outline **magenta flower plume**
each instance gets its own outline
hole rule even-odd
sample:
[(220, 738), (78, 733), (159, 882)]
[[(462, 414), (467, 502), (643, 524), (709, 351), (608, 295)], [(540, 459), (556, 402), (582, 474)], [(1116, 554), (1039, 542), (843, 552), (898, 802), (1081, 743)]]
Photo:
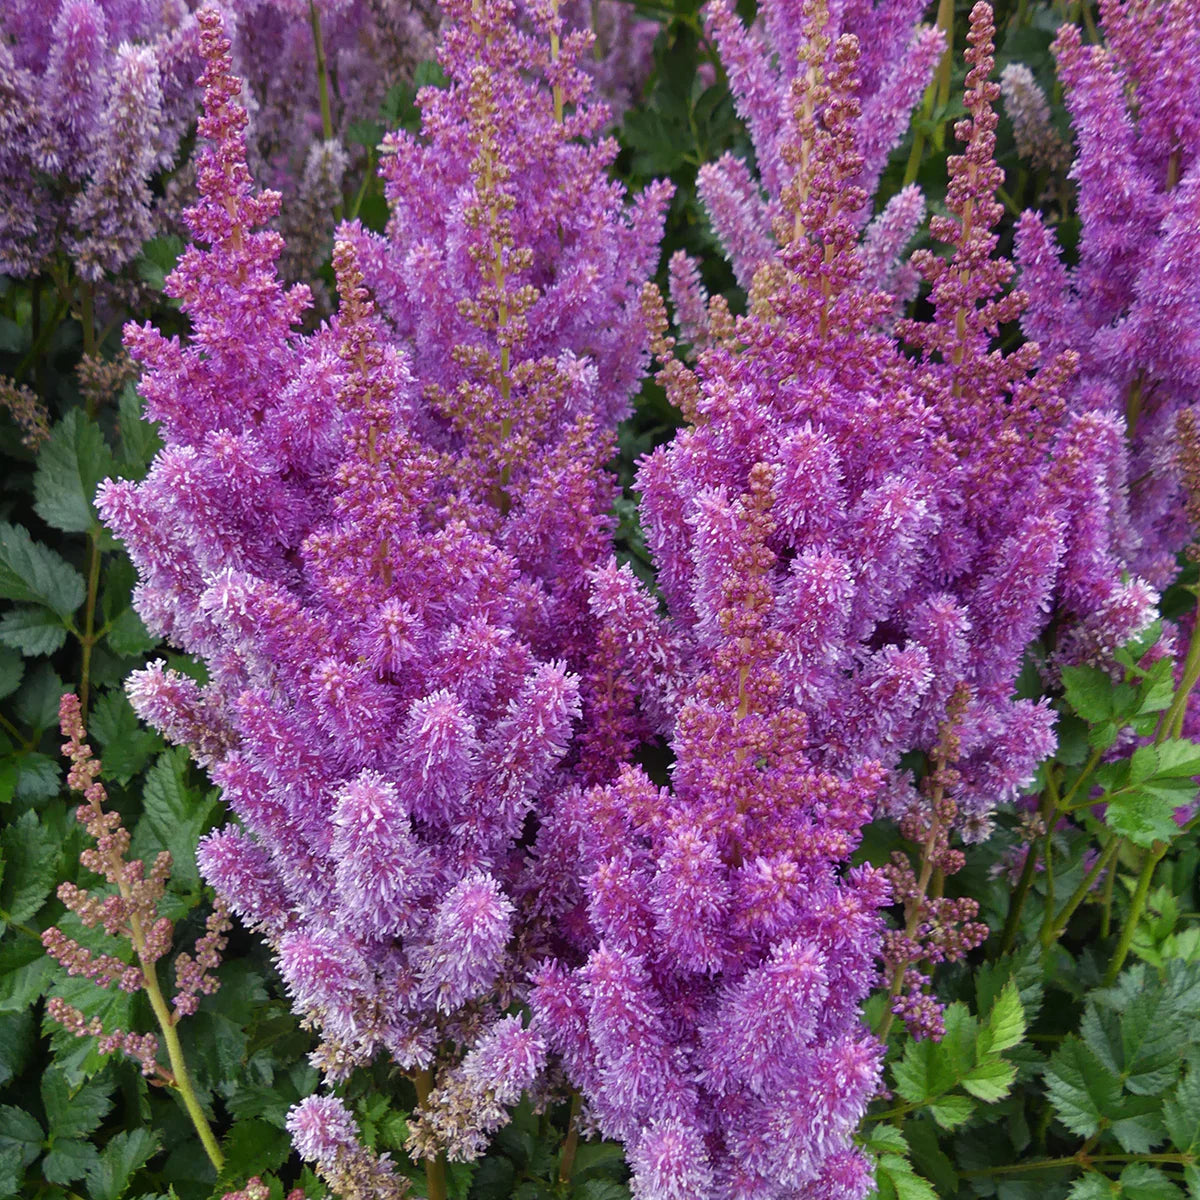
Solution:
[[(716, 1195), (865, 1197), (871, 1170), (851, 1139), (878, 1082), (881, 1048), (861, 1025), (860, 1008), (883, 960), (894, 977), (893, 1010), (922, 1034), (938, 1033), (938, 1008), (913, 962), (959, 958), (985, 935), (973, 902), (927, 900), (901, 871), (845, 867), (873, 815), (891, 812), (949, 874), (963, 862), (950, 837), (983, 838), (994, 805), (1013, 800), (1055, 744), (1049, 706), (1012, 698), (1023, 651), (1057, 602), (1081, 618), (1120, 578), (1104, 538), (1082, 520), (1090, 503), (1104, 534), (1112, 500), (1089, 459), (1065, 452), (1082, 432), (1063, 418), (1069, 359), (1037, 371), (1032, 350), (1006, 358), (990, 352), (996, 323), (1014, 318), (1023, 299), (1003, 291), (1012, 269), (995, 255), (991, 10), (978, 4), (972, 18), (964, 155), (951, 160), (950, 213), (933, 230), (955, 247), (951, 261), (916, 260), (933, 285), (934, 321), (899, 328), (924, 354), (914, 361), (884, 331), (896, 311), (860, 244), (863, 187), (857, 38), (812, 39), (823, 27), (807, 5), (804, 68), (794, 78), (779, 154), (780, 251), (754, 274), (749, 316), (702, 354), (696, 375), (672, 360), (659, 375), (690, 424), (640, 464), (643, 520), (668, 618), (628, 602), (619, 571), (597, 572), (596, 586), (623, 637), (626, 670), (642, 681), (648, 646), (672, 676), (643, 686), (675, 755), (669, 791), (633, 767), (575, 801), (575, 838), (589, 916), (600, 942), (580, 969), (548, 961), (534, 980), (534, 1023), (563, 1062), (603, 1132), (626, 1140), (636, 1194), (657, 1200), (699, 1188)], [(892, 899), (926, 906), (926, 932), (907, 940), (884, 932), (882, 910)], [(900, 764), (915, 751), (932, 764), (920, 790)], [(648, 294), (662, 356), (671, 353), (661, 301)]]
[[(151, 327), (127, 329), (150, 415), (160, 421), (165, 445), (144, 482), (106, 481), (98, 504), (140, 571), (135, 603), (150, 627), (207, 664), (204, 687), (153, 664), (129, 683), (136, 710), (173, 740), (189, 744), (223, 792), (237, 823), (204, 839), (198, 856), (206, 878), (271, 945), (295, 1007), (323, 1037), (314, 1059), (333, 1083), (381, 1052), (406, 1072), (430, 1071), (430, 1096), (413, 1125), (417, 1153), (473, 1155), (545, 1063), (539, 1033), (486, 1035), (543, 954), (574, 951), (587, 932), (545, 896), (578, 895), (577, 862), (557, 852), (580, 779), (610, 778), (645, 719), (615, 677), (621, 659), (604, 610), (591, 605), (593, 573), (606, 559), (613, 485), (602, 468), (648, 357), (650, 326), (637, 297), (654, 263), (666, 191), (658, 187), (633, 206), (604, 175), (614, 156), (576, 60), (589, 43), (540, 6), (522, 33), (503, 4), (480, 11), (450, 2), (442, 60), (451, 87), (422, 93), (423, 136), (393, 138), (386, 176), (395, 211), (385, 238), (344, 225), (333, 250), (339, 312), (312, 334), (299, 331), (310, 292), (279, 282), (278, 194), (255, 191), (247, 153), (248, 122), (221, 17), (212, 7), (199, 10), (206, 104), (197, 159), (198, 200), (186, 213), (195, 239), (167, 284), (192, 326), (187, 339), (168, 339)], [(334, 1102), (313, 1100), (292, 1119), (299, 1146), (331, 1181), (376, 1171), (326, 1118)], [(509, 1084), (499, 1089), (471, 1054), (507, 1060)]]
[[(1175, 577), (1175, 556), (1189, 538), (1176, 433), (1177, 418), (1200, 396), (1200, 355), (1197, 339), (1200, 310), (1194, 230), (1200, 154), (1200, 128), (1194, 110), (1170, 86), (1200, 50), (1194, 12), (1180, 0), (1169, 0), (1144, 11), (1109, 3), (1100, 9), (1107, 46), (1085, 46), (1072, 26), (1062, 28), (1054, 46), (1078, 146), (1071, 174), (1077, 185), (1081, 230), (1077, 265), (1069, 271), (1061, 261), (1054, 235), (1038, 215), (1026, 212), (1018, 223), (1016, 253), (1031, 303), (1022, 320), (1025, 331), (1053, 352), (1069, 346), (1081, 358), (1077, 381), (1070, 395), (1071, 410), (1085, 420), (1107, 420), (1115, 430), (1107, 459), (1113, 483), (1128, 500), (1114, 518), (1120, 524), (1115, 546), (1125, 564), (1159, 590)], [(1095, 654), (1096, 637), (1085, 637), (1079, 652)]]
[[(735, 103), (753, 142), (759, 177), (755, 178), (743, 161), (729, 154), (700, 168), (697, 188), (741, 286), (748, 290), (757, 268), (770, 260), (779, 242), (773, 228), (786, 215), (782, 191), (795, 172), (794, 153), (806, 154), (807, 137), (797, 125), (823, 119), (824, 100), (818, 91), (805, 90), (807, 108), (795, 109), (792, 92), (799, 75), (815, 69), (825, 73), (832, 68), (833, 49), (842, 34), (854, 35), (862, 46), (854, 86), (858, 107), (852, 122), (854, 142), (860, 158), (853, 182), (863, 190), (855, 221), (863, 226), (870, 215), (869, 204), (889, 155), (905, 133), (913, 109), (929, 81), (944, 47), (940, 31), (918, 25), (926, 6), (917, 0), (875, 5), (866, 0), (828, 6), (824, 0), (798, 5), (790, 0), (772, 0), (759, 6), (759, 20), (753, 29), (744, 28), (728, 0), (708, 5), (708, 22), (728, 72)], [(902, 295), (908, 281), (902, 280), (897, 292)], [(906, 220), (897, 216), (896, 223), (902, 229)]]

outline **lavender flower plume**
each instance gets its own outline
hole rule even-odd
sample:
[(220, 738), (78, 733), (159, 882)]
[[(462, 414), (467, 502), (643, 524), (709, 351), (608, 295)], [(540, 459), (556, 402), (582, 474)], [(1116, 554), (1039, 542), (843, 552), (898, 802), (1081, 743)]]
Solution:
[(152, 200), (151, 183), (162, 169), (174, 163), (190, 112), (187, 98), (193, 93), (191, 46), (192, 28), (185, 4), (168, 3), (152, 14), (147, 6), (110, 0), (62, 0), (61, 5), (15, 0), (0, 13), (0, 91), (4, 98), (0, 148), (0, 270), (16, 276), (36, 275), (56, 252), (65, 251), (75, 262), (82, 277), (94, 282), (125, 267), (163, 224)]
[(1189, 537), (1177, 457), (1176, 421), (1200, 393), (1196, 331), (1200, 300), (1196, 285), (1194, 229), (1200, 132), (1194, 113), (1166, 83), (1189, 65), (1200, 44), (1193, 15), (1187, 5), (1171, 1), (1144, 11), (1107, 3), (1100, 10), (1107, 46), (1084, 46), (1076, 31), (1064, 26), (1054, 46), (1078, 145), (1071, 174), (1077, 185), (1081, 231), (1077, 265), (1069, 270), (1062, 262), (1053, 232), (1032, 212), (1018, 222), (1016, 250), (1023, 284), (1033, 298), (1022, 322), (1027, 334), (1055, 350), (1068, 345), (1081, 357), (1078, 379), (1070, 398), (1071, 411), (1108, 420), (1118, 431), (1106, 460), (1115, 490), (1126, 499), (1114, 516), (1119, 525), (1118, 552), (1126, 566), (1160, 589), (1175, 577), (1175, 557)]
[[(567, 33), (549, 8), (534, 15), (538, 39), (519, 32), (503, 4), (479, 10), (450, 2), (442, 62), (451, 86), (423, 93), (424, 135), (393, 138), (386, 180), (395, 206), (387, 237), (344, 225), (333, 250), (340, 311), (311, 335), (299, 331), (309, 291), (279, 282), (278, 194), (255, 191), (247, 157), (248, 120), (219, 13), (199, 11), (206, 97), (197, 162), (198, 201), (187, 213), (195, 238), (167, 283), (192, 326), (186, 341), (130, 326), (125, 339), (143, 367), (142, 389), (166, 443), (144, 482), (107, 481), (98, 502), (140, 571), (135, 603), (149, 625), (208, 665), (203, 688), (152, 665), (129, 684), (137, 710), (173, 739), (189, 744), (224, 793), (237, 824), (205, 838), (199, 857), (206, 877), (271, 944), (295, 1006), (323, 1035), (315, 1059), (331, 1082), (383, 1051), (405, 1072), (435, 1072), (421, 1120), (434, 1140), (420, 1152), (472, 1148), (540, 1068), (539, 1034), (483, 1036), (517, 994), (536, 956), (573, 949), (582, 932), (561, 922), (557, 896), (578, 893), (574, 862), (555, 854), (555, 816), (578, 794), (577, 779), (613, 776), (614, 752), (638, 734), (640, 716), (616, 678), (616, 651), (591, 600), (591, 573), (605, 558), (612, 489), (602, 467), (646, 361), (650, 326), (637, 297), (652, 265), (667, 192), (658, 187), (633, 206), (604, 176), (613, 154), (577, 60), (588, 39)], [(292, 1120), (296, 1135), (329, 1175), (368, 1170), (316, 1100)], [(469, 1053), (512, 1055), (510, 1084), (501, 1100)], [(468, 1092), (468, 1127), (447, 1124)], [(430, 326), (429, 300), (447, 320)]]
[(715, 230), (742, 287), (748, 289), (757, 268), (769, 260), (778, 242), (772, 230), (784, 214), (782, 191), (795, 170), (790, 153), (808, 154), (809, 135), (798, 131), (798, 123), (822, 121), (824, 100), (819, 89), (804, 88), (809, 108), (796, 110), (792, 94), (800, 75), (826, 72), (833, 66), (829, 57), (841, 34), (854, 34), (862, 47), (855, 87), (859, 108), (854, 120), (854, 138), (860, 161), (854, 183), (864, 191), (856, 221), (863, 226), (870, 215), (869, 202), (891, 151), (903, 136), (914, 108), (944, 49), (940, 31), (918, 25), (925, 6), (913, 0), (873, 6), (867, 1), (832, 6), (818, 0), (798, 6), (787, 0), (760, 5), (758, 23), (750, 30), (742, 25), (727, 0), (709, 6), (708, 21), (728, 72), (737, 110), (746, 122), (754, 147), (759, 178), (754, 178), (745, 163), (729, 154), (701, 168), (696, 184)]

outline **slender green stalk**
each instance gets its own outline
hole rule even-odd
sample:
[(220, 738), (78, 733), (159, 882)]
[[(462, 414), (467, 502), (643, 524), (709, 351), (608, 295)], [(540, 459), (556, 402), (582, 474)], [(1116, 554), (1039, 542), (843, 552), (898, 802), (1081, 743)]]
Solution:
[(1157, 842), (1148, 853), (1142, 867), (1131, 903), (1130, 911), (1124, 924), (1119, 942), (1104, 978), (1105, 985), (1110, 986), (1114, 983), (1128, 954), (1150, 890), (1154, 872), (1167, 850), (1168, 843)]
[[(1007, 954), (1013, 946), (1023, 909), (1035, 877), (1038, 858), (1037, 838), (1030, 841), (1020, 877), (1003, 929), (999, 952), (1001, 956)], [(1055, 805), (1055, 791), (1048, 786), (1043, 793), (1039, 807), (1038, 816), (1045, 823), (1051, 820)]]
[(88, 586), (84, 619), (84, 630), (80, 638), (82, 657), (79, 696), (82, 720), (86, 721), (88, 711), (92, 652), (98, 638), (95, 631), (95, 618), (100, 570), (99, 532), (94, 528), (89, 536), (88, 567)]
[[(81, 307), (81, 318), (84, 354), (90, 356), (94, 355), (96, 351), (95, 320), (94, 315), (94, 292), (93, 285), (87, 281), (81, 281), (79, 287)], [(89, 417), (95, 416), (91, 402), (89, 402), (88, 413)]]
[(323, 139), (328, 142), (334, 139), (328, 80), (328, 70), (321, 30), (319, 14), (314, 0), (309, 0), (310, 20), (313, 38), (318, 81), (318, 87)]
[(164, 1038), (173, 1076), (173, 1085), (178, 1091), (208, 1157), (219, 1174), (224, 1167), (224, 1156), (200, 1103), (192, 1083), (173, 1018), (161, 991), (154, 965), (143, 961), (145, 989)]
[(1122, 1164), (1143, 1163), (1188, 1166), (1196, 1163), (1197, 1155), (1193, 1153), (1123, 1154), (1089, 1155), (1081, 1152), (1076, 1155), (1035, 1160), (1031, 1162), (969, 1170), (960, 1170), (960, 1174), (967, 1177), (986, 1177), (1068, 1167), (1086, 1168), (1097, 1163), (1118, 1163)]
[[(424, 1160), (428, 1200), (447, 1200), (446, 1158), (440, 1153), (434, 1158)], [(432, 1071), (427, 1068), (417, 1073), (414, 1078), (419, 1105), (425, 1106), (433, 1089)]]
[(1184, 666), (1183, 675), (1171, 705), (1163, 715), (1156, 730), (1155, 743), (1160, 744), (1168, 738), (1181, 736), (1182, 726), (1188, 699), (1200, 678), (1200, 608), (1198, 603), (1196, 618)]
[(1088, 895), (1102, 871), (1114, 862), (1122, 840), (1114, 835), (1104, 849), (1070, 898), (1048, 927), (1044, 928), (1042, 934), (1042, 944), (1046, 949), (1062, 934), (1074, 913)]

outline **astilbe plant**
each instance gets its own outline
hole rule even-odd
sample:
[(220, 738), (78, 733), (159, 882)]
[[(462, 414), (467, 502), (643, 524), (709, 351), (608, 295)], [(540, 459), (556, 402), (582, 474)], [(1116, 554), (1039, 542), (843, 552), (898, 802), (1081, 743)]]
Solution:
[(1077, 144), (1071, 176), (1076, 185), (1080, 231), (1077, 266), (1065, 267), (1052, 232), (1041, 215), (1026, 211), (1017, 224), (1016, 255), (1031, 302), (1021, 321), (1026, 334), (1053, 352), (1069, 346), (1081, 361), (1069, 404), (1076, 411), (1100, 412), (1119, 431), (1107, 456), (1114, 487), (1128, 491), (1127, 507), (1116, 548), (1129, 567), (1160, 589), (1175, 577), (1177, 554), (1189, 539), (1177, 453), (1176, 420), (1200, 395), (1200, 359), (1197, 342), (1200, 314), (1195, 229), (1200, 173), (1200, 125), (1186, 88), (1179, 86), (1180, 65), (1200, 54), (1200, 31), (1192, 6), (1180, 0), (1136, 5), (1107, 0), (1099, 8), (1107, 45), (1084, 45), (1075, 26), (1063, 25), (1054, 46)]
[[(985, 837), (994, 806), (1013, 799), (1054, 745), (1053, 715), (1045, 704), (1011, 698), (1024, 649), (1057, 598), (1078, 611), (1098, 578), (1118, 579), (1111, 560), (1091, 558), (1112, 503), (1090, 461), (1071, 454), (1061, 394), (1069, 359), (1031, 376), (1037, 349), (1006, 357), (990, 349), (1000, 321), (1014, 317), (1023, 298), (1002, 293), (1012, 268), (995, 256), (991, 9), (973, 10), (964, 154), (951, 160), (950, 214), (933, 229), (954, 248), (949, 262), (926, 255), (918, 262), (933, 285), (933, 320), (903, 328), (922, 353), (911, 359), (881, 327), (892, 300), (864, 280), (859, 245), (862, 158), (855, 147), (857, 39), (844, 35), (791, 84), (793, 140), (780, 151), (794, 173), (781, 191), (786, 240), (775, 260), (755, 273), (750, 315), (702, 355), (696, 375), (672, 360), (660, 376), (690, 425), (640, 466), (644, 522), (670, 621), (661, 622), (626, 570), (599, 570), (593, 602), (625, 627), (628, 662), (676, 755), (669, 793), (636, 768), (583, 796), (576, 821), (591, 918), (601, 940), (582, 969), (547, 963), (533, 993), (536, 1026), (560, 1055), (601, 1129), (628, 1142), (636, 1196), (864, 1196), (871, 1179), (851, 1137), (878, 1083), (879, 1048), (859, 1018), (881, 951), (889, 971), (890, 1010), (920, 1034), (939, 1034), (940, 1016), (918, 964), (956, 958), (985, 936), (973, 900), (934, 899), (930, 876), (952, 874), (964, 861), (949, 836)], [(895, 814), (922, 850), (918, 866), (844, 869), (865, 825), (877, 812)], [(881, 911), (891, 898), (906, 905), (905, 925), (882, 942)], [(900, 760), (917, 752), (931, 765), (919, 791)], [(997, 481), (996, 443), (1018, 450)], [(649, 295), (665, 355), (665, 314)]]
[[(496, 1101), (534, 1083), (545, 1059), (540, 1036), (501, 1014), (520, 992), (529, 963), (577, 938), (554, 904), (575, 864), (535, 837), (560, 802), (607, 762), (598, 748), (632, 737), (633, 701), (601, 685), (611, 669), (587, 599), (587, 576), (609, 538), (612, 488), (601, 468), (648, 354), (648, 328), (637, 301), (661, 229), (662, 188), (631, 210), (603, 175), (614, 149), (593, 136), (604, 116), (585, 102), (586, 79), (574, 66), (588, 39), (564, 34), (551, 4), (537, 9), (537, 37), (517, 31), (512, 5), (449, 2), (442, 63), (451, 87), (424, 92), (425, 137), (393, 140), (387, 181), (397, 207), (386, 239), (344, 226), (334, 251), (340, 313), (310, 337), (295, 332), (308, 291), (283, 288), (275, 269), (282, 238), (261, 226), (275, 214), (278, 194), (254, 192), (245, 152), (245, 116), (218, 12), (200, 10), (206, 98), (197, 171), (200, 199), (187, 216), (196, 239), (167, 283), (193, 325), (187, 344), (131, 325), (126, 342), (143, 367), (142, 392), (166, 443), (144, 483), (106, 482), (97, 502), (140, 571), (135, 604), (150, 628), (208, 665), (206, 685), (153, 665), (129, 682), (135, 710), (205, 764), (239, 821), (201, 843), (200, 869), (236, 913), (269, 941), (296, 1007), (322, 1034), (315, 1061), (335, 1084), (380, 1050), (413, 1078), (426, 1106), (412, 1145), (430, 1160), (430, 1189), (443, 1187), (437, 1155), (474, 1156), (503, 1115)], [(357, 1145), (353, 1117), (334, 1095), (308, 1099), (289, 1118), (297, 1146), (343, 1194), (391, 1194), (398, 1186), (390, 1163)]]
[(153, 177), (174, 163), (192, 114), (190, 70), (195, 46), (184, 0), (155, 7), (127, 0), (65, 0), (60, 4), (13, 0), (0, 16), (0, 270), (18, 277), (38, 274), (60, 253), (70, 257), (81, 277), (93, 283), (126, 266), (162, 225), (151, 190)]
[(96, 1037), (101, 1054), (121, 1053), (139, 1062), (143, 1074), (157, 1083), (177, 1090), (213, 1165), (219, 1170), (224, 1159), (190, 1078), (177, 1031), (179, 1020), (196, 1012), (201, 995), (212, 995), (220, 985), (216, 974), (230, 925), (228, 906), (219, 899), (192, 954), (180, 951), (174, 959), (175, 993), (169, 1005), (162, 991), (158, 963), (172, 950), (173, 922), (160, 911), (172, 865), (170, 853), (160, 851), (148, 872), (144, 861), (128, 858), (130, 836), (116, 811), (107, 807), (107, 792), (99, 778), (103, 766), (86, 741), (78, 696), (66, 694), (59, 704), (64, 753), (71, 761), (67, 785), (84, 796), (76, 815), (95, 845), (81, 852), (81, 865), (102, 878), (109, 889), (102, 894), (64, 882), (58, 889), (59, 898), (87, 929), (99, 926), (111, 941), (113, 953), (93, 951), (55, 925), (41, 935), (46, 950), (73, 976), (85, 977), (98, 985), (146, 995), (167, 1049), (167, 1065), (161, 1062), (158, 1035), (121, 1029), (105, 1029), (99, 1017), (88, 1020), (84, 1013), (58, 996), (47, 1003), (47, 1017), (78, 1037)]
[[(700, 168), (696, 185), (714, 230), (742, 288), (749, 290), (756, 270), (770, 259), (787, 232), (776, 227), (791, 222), (782, 192), (798, 166), (789, 160), (789, 147), (796, 145), (796, 122), (820, 119), (822, 102), (816, 89), (806, 88), (807, 108), (796, 111), (790, 94), (797, 75), (815, 76), (830, 69), (838, 37), (844, 32), (856, 36), (862, 49), (854, 86), (859, 108), (852, 120), (860, 163), (853, 181), (863, 191), (854, 219), (864, 226), (871, 214), (870, 203), (889, 154), (906, 132), (912, 111), (930, 79), (945, 45), (941, 31), (920, 24), (926, 5), (920, 0), (875, 4), (868, 0), (804, 3), (799, 0), (768, 0), (758, 6), (758, 19), (751, 28), (744, 27), (728, 0), (707, 5), (707, 22), (729, 76), (730, 89), (753, 144), (755, 168), (730, 153)], [(871, 279), (907, 301), (912, 272), (896, 277), (900, 256), (922, 219), (925, 203), (917, 187), (901, 189), (871, 227), (866, 260), (874, 267)], [(696, 288), (687, 284), (682, 263), (676, 263), (672, 294), (678, 306)]]

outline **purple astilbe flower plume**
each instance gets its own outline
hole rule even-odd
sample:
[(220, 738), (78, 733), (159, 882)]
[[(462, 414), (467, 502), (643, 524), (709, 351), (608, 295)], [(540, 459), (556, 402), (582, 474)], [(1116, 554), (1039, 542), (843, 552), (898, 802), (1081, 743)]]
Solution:
[[(418, 1080), (427, 1100), (413, 1133), (417, 1153), (472, 1153), (541, 1068), (540, 1034), (504, 1036), (511, 1083), (498, 1091), (468, 1054), (520, 991), (537, 957), (574, 952), (584, 928), (561, 923), (557, 896), (582, 904), (562, 825), (581, 795), (576, 779), (612, 778), (614, 757), (642, 728), (630, 688), (608, 687), (622, 656), (592, 598), (591, 576), (604, 559), (612, 491), (601, 468), (648, 354), (649, 323), (638, 301), (660, 231), (664, 189), (632, 207), (604, 177), (614, 147), (595, 138), (603, 114), (586, 103), (587, 78), (572, 65), (588, 39), (565, 34), (549, 8), (537, 17), (540, 40), (509, 23), (509, 9), (450, 3), (443, 61), (451, 89), (424, 92), (425, 138), (398, 140), (388, 179), (397, 206), (386, 239), (346, 225), (334, 248), (339, 313), (311, 335), (298, 331), (309, 290), (279, 282), (280, 235), (262, 226), (278, 212), (278, 193), (254, 191), (246, 150), (247, 121), (219, 12), (199, 11), (206, 97), (197, 162), (198, 201), (187, 214), (195, 239), (166, 285), (192, 324), (187, 341), (130, 326), (125, 340), (143, 367), (142, 391), (166, 443), (144, 482), (106, 481), (97, 503), (140, 571), (135, 603), (149, 626), (208, 665), (203, 687), (153, 663), (128, 686), (136, 710), (173, 740), (188, 744), (222, 790), (237, 823), (204, 838), (198, 856), (204, 875), (270, 943), (295, 1006), (322, 1034), (314, 1060), (334, 1083), (381, 1051)], [(334, 1173), (350, 1167), (309, 1139), (302, 1149)], [(434, 332), (419, 304), (429, 297), (451, 313)]]
[[(844, 870), (865, 825), (880, 810), (900, 816), (948, 874), (963, 864), (950, 836), (984, 837), (991, 808), (1014, 797), (1055, 744), (1049, 707), (1011, 698), (1025, 643), (1040, 632), (1055, 599), (1081, 600), (1113, 562), (1072, 553), (1097, 544), (1081, 516), (1090, 503), (1102, 523), (1109, 502), (1095, 473), (1051, 458), (1080, 434), (1062, 419), (1066, 361), (1032, 375), (1035, 351), (1007, 359), (990, 354), (994, 325), (1021, 305), (1001, 291), (1011, 268), (993, 257), (991, 11), (981, 4), (973, 12), (965, 155), (951, 161), (950, 213), (935, 229), (956, 251), (940, 275), (930, 255), (917, 262), (934, 280), (934, 322), (904, 332), (926, 352), (915, 362), (882, 330), (894, 302), (873, 284), (860, 249), (857, 39), (841, 35), (828, 49), (812, 34), (791, 87), (791, 139), (779, 153), (793, 172), (780, 188), (782, 250), (754, 275), (749, 316), (702, 354), (696, 375), (672, 361), (659, 376), (691, 424), (640, 464), (643, 522), (670, 620), (619, 600), (621, 572), (593, 576), (625, 632), (631, 673), (652, 645), (674, 678), (644, 687), (676, 754), (669, 792), (632, 768), (574, 801), (577, 856), (587, 871), (588, 913), (601, 942), (580, 970), (544, 964), (533, 992), (534, 1019), (606, 1133), (626, 1140), (639, 1196), (670, 1197), (712, 1172), (714, 1194), (865, 1196), (871, 1173), (850, 1139), (877, 1084), (881, 1047), (861, 1026), (859, 1006), (874, 983), (891, 875), (912, 926), (886, 944), (894, 1013), (936, 1035), (938, 1007), (912, 962), (960, 957), (984, 935), (973, 902), (933, 902), (898, 871)], [(931, 760), (928, 782), (919, 794), (899, 762), (916, 750)], [(649, 292), (662, 356), (671, 351), (661, 301)], [(998, 486), (993, 441), (1015, 448)], [(685, 1178), (676, 1148), (704, 1146)]]
[[(1175, 556), (1189, 538), (1177, 457), (1176, 420), (1200, 396), (1200, 296), (1194, 228), (1200, 181), (1200, 121), (1172, 81), (1191, 69), (1200, 44), (1193, 8), (1179, 0), (1149, 6), (1102, 3), (1100, 17), (1108, 46), (1084, 46), (1074, 27), (1063, 26), (1054, 47), (1078, 146), (1071, 176), (1076, 181), (1081, 229), (1077, 265), (1069, 270), (1061, 260), (1053, 232), (1038, 215), (1027, 211), (1018, 222), (1016, 254), (1031, 301), (1022, 321), (1026, 332), (1053, 352), (1068, 346), (1080, 355), (1080, 370), (1069, 401), (1073, 413), (1101, 415), (1119, 429), (1108, 459), (1116, 487), (1128, 495), (1116, 549), (1128, 566), (1160, 590), (1175, 577)], [(1080, 650), (1095, 653), (1095, 638), (1087, 638)]]
[(607, 113), (590, 99), (590, 82), (578, 65), (591, 39), (568, 29), (552, 5), (531, 5), (525, 17), (533, 33), (524, 33), (511, 2), (472, 7), (463, 0), (450, 0), (443, 61), (451, 86), (423, 93), (423, 136), (390, 135), (383, 170), (392, 215), (386, 238), (357, 233), (360, 255), (383, 314), (412, 349), (415, 370), (428, 390), (435, 443), (454, 456), (479, 505), (477, 515), (544, 593), (524, 633), (541, 653), (561, 657), (581, 676), (586, 730), (581, 773), (596, 779), (627, 754), (638, 733), (587, 595), (586, 576), (607, 554), (614, 483), (600, 468), (616, 448), (612, 436), (646, 364), (648, 333), (637, 291), (654, 266), (669, 187), (654, 184), (627, 208), (621, 187), (605, 178), (617, 146), (598, 135)]
[(84, 278), (96, 282), (126, 266), (163, 224), (151, 199), (151, 182), (161, 169), (173, 165), (194, 105), (193, 27), (186, 2), (150, 6), (121, 0), (62, 0), (62, 4), (15, 0), (0, 11), (0, 247), (0, 270), (16, 276), (36, 275), (56, 252), (66, 251)]
[[(741, 286), (748, 290), (757, 268), (770, 259), (778, 242), (772, 227), (785, 215), (781, 191), (795, 171), (786, 149), (795, 142), (795, 121), (820, 119), (822, 98), (810, 88), (805, 92), (813, 108), (796, 113), (791, 102), (791, 86), (798, 72), (831, 68), (831, 52), (842, 32), (856, 35), (862, 47), (855, 87), (860, 108), (854, 119), (855, 146), (861, 158), (854, 181), (864, 192), (856, 216), (861, 225), (870, 217), (870, 203), (889, 154), (904, 135), (913, 109), (929, 81), (944, 48), (940, 31), (919, 25), (926, 6), (917, 0), (874, 5), (868, 0), (834, 4), (773, 0), (760, 5), (758, 22), (750, 30), (742, 25), (728, 0), (708, 5), (708, 22), (728, 72), (737, 110), (748, 126), (759, 174), (756, 179), (743, 161), (729, 154), (699, 170), (698, 190)], [(907, 226), (905, 216), (893, 217), (894, 233)], [(905, 238), (890, 249), (894, 255), (903, 250)], [(896, 295), (903, 295), (908, 280), (901, 279)], [(911, 211), (912, 200), (906, 199), (900, 206)]]
[(371, 1197), (380, 1200), (400, 1200), (407, 1192), (407, 1181), (397, 1174), (387, 1155), (376, 1156), (359, 1142), (356, 1122), (341, 1100), (333, 1096), (309, 1096), (288, 1113), (287, 1126), (297, 1151), (302, 1158), (315, 1164), (318, 1173), (336, 1195), (346, 1197)]

